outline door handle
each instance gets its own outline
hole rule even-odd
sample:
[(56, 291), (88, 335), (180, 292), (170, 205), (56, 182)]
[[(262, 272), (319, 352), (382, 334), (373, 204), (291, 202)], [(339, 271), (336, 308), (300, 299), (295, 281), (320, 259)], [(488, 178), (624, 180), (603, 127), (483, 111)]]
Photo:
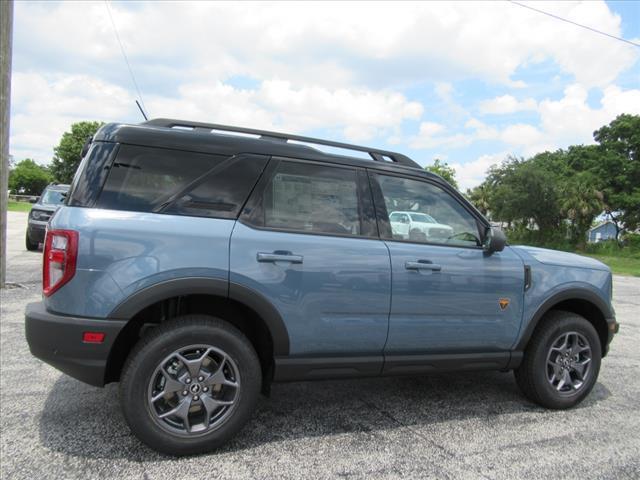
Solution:
[(429, 270), (437, 272), (441, 271), (442, 269), (441, 265), (432, 263), (431, 261), (425, 260), (419, 260), (414, 262), (410, 261), (405, 262), (405, 269), (410, 270), (417, 270), (415, 271), (424, 270)]
[(303, 256), (299, 255), (295, 255), (290, 252), (283, 252), (265, 253), (259, 252), (261, 253), (257, 253), (257, 262), (288, 262), (294, 264), (303, 264)]

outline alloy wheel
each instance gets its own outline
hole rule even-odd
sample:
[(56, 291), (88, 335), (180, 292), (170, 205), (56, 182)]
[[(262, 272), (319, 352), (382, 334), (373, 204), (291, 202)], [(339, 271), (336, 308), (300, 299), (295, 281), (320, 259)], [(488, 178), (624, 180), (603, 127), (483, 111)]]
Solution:
[(562, 396), (573, 396), (583, 387), (591, 372), (592, 351), (589, 341), (580, 333), (573, 331), (560, 334), (552, 343), (547, 356), (546, 367), (547, 379), (550, 385)]
[(217, 428), (229, 418), (237, 405), (240, 391), (240, 377), (238, 367), (230, 356), (218, 348), (208, 345), (192, 345), (175, 351), (161, 361), (151, 377), (148, 388), (148, 406), (155, 422), (166, 431), (183, 436), (199, 436)]

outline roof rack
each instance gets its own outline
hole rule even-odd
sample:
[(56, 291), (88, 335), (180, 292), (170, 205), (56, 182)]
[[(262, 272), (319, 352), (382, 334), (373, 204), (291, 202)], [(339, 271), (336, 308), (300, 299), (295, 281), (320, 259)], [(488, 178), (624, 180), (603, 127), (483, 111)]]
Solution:
[(279, 141), (287, 143), (290, 140), (318, 145), (322, 145), (368, 153), (374, 161), (392, 163), (415, 168), (421, 168), (420, 165), (408, 157), (400, 153), (344, 143), (315, 138), (269, 131), (216, 124), (160, 118), (143, 122), (143, 125), (158, 127), (188, 129), (206, 132), (210, 132), (213, 130), (241, 133), (260, 136), (260, 138)]

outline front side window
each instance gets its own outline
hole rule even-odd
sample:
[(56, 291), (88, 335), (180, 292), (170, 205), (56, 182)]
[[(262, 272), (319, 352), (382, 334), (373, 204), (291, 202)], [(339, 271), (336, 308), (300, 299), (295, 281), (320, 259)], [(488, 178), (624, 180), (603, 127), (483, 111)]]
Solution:
[(384, 206), (389, 214), (388, 218), (391, 232), (386, 235), (392, 239), (424, 243), (448, 244), (462, 246), (481, 246), (481, 241), (478, 226), (475, 219), (459, 202), (443, 189), (430, 183), (406, 178), (377, 174), (372, 175), (380, 188), (384, 201)]
[(281, 161), (265, 190), (262, 201), (263, 223), (265, 227), (315, 233), (345, 235), (361, 235), (361, 219), (359, 208), (356, 171), (352, 169), (324, 166), (288, 161)]

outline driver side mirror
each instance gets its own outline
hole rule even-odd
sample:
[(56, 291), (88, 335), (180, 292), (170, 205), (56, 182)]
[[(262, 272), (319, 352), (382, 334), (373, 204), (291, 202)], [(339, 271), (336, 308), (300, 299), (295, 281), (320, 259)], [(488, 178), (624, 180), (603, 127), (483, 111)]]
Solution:
[(500, 228), (496, 227), (490, 227), (487, 231), (485, 238), (484, 247), (485, 252), (491, 254), (495, 252), (499, 252), (503, 250), (506, 244), (507, 239), (504, 233)]

